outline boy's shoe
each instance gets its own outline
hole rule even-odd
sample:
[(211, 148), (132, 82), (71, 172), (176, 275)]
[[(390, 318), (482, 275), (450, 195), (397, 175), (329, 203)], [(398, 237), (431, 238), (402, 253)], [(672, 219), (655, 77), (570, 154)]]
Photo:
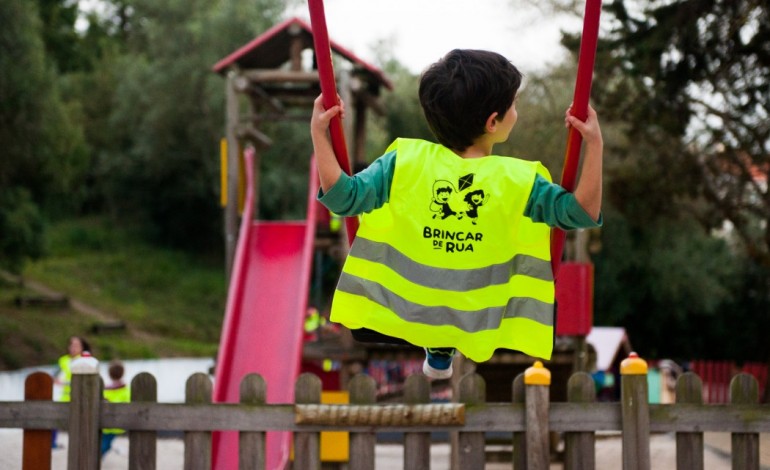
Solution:
[(455, 351), (453, 348), (425, 348), (426, 354), (426, 358), (423, 364), (423, 373), (427, 376), (434, 379), (447, 379), (451, 377), (453, 372), (452, 364)]

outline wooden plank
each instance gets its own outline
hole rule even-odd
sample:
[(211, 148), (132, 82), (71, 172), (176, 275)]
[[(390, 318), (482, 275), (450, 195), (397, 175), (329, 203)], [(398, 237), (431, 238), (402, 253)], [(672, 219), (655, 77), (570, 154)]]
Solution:
[[(677, 468), (681, 469), (704, 470), (704, 437), (702, 432), (678, 432), (676, 435), (676, 452)], [(699, 377), (691, 372), (687, 372), (678, 378), (676, 386), (676, 401), (677, 405), (684, 403), (695, 404), (699, 405), (703, 404), (702, 383)]]
[[(596, 465), (595, 436), (594, 432), (586, 431), (580, 432), (569, 432), (565, 433), (565, 470), (594, 470)], [(568, 391), (568, 399), (571, 402), (588, 403), (594, 403), (596, 399), (596, 391), (593, 379), (588, 373), (580, 372), (571, 376), (567, 383)]]
[(95, 368), (91, 372), (86, 373), (73, 370), (68, 431), (69, 436), (68, 457), (68, 468), (82, 470), (98, 470), (100, 463), (100, 451), (101, 431), (99, 426), (100, 406), (102, 399), (102, 391), (101, 379)]
[[(50, 470), (52, 461), (52, 431), (45, 429), (34, 429), (26, 428), (23, 433), (22, 458), (22, 470)], [(53, 394), (53, 378), (48, 374), (44, 372), (35, 372), (26, 377), (24, 397), (26, 401), (51, 401)]]
[[(744, 470), (759, 470), (760, 466), (759, 453), (759, 434), (755, 433), (732, 433), (731, 439), (732, 449), (732, 468)], [(730, 383), (730, 402), (737, 404), (757, 404), (759, 396), (757, 380), (752, 376), (745, 373), (740, 373), (733, 377)]]
[[(430, 432), (407, 432), (404, 436), (404, 455), (403, 468), (406, 470), (430, 470)], [(404, 402), (408, 405), (413, 405), (426, 404), (430, 402), (430, 396), (431, 386), (429, 380), (426, 376), (417, 374), (408, 377), (405, 383), (404, 398)]]
[(513, 468), (516, 470), (527, 470), (526, 428), (525, 403), (526, 399), (524, 379), (524, 373), (519, 373), (513, 381), (512, 390), (512, 400), (514, 404), (520, 405), (520, 428), (513, 431)]
[[(458, 438), (458, 464), (460, 469), (480, 469), (485, 467), (485, 447), (484, 432), (479, 431), (475, 432), (460, 431)], [(469, 407), (484, 405), (486, 394), (486, 385), (482, 377), (475, 373), (471, 373), (462, 378), (459, 385), (459, 401)]]
[[(311, 431), (307, 432), (294, 432), (294, 464), (292, 468), (298, 470), (316, 470), (320, 469), (320, 433)], [(299, 377), (295, 385), (295, 402), (298, 404), (320, 404), (321, 400), (322, 382), (315, 374), (303, 373)]]
[[(129, 441), (129, 470), (155, 470), (157, 458), (157, 432), (152, 430), (142, 431), (136, 430), (128, 433)], [(131, 400), (135, 403), (155, 403), (157, 400), (157, 383), (155, 377), (146, 372), (138, 373), (132, 380), (130, 385), (131, 395)]]
[(649, 445), (650, 421), (648, 398), (647, 374), (634, 374), (632, 375), (622, 375), (621, 380), (622, 433), (623, 457), (623, 470), (650, 470), (650, 449)]
[[(264, 470), (266, 463), (266, 451), (265, 442), (266, 436), (264, 432), (244, 431), (239, 434), (239, 470)], [(265, 380), (258, 374), (253, 373), (245, 376), (240, 385), (240, 404), (257, 406), (266, 404), (266, 393), (267, 393)]]
[[(210, 431), (187, 431), (184, 435), (184, 470), (209, 470), (211, 467), (211, 458), (212, 436)], [(189, 377), (186, 383), (186, 403), (191, 407), (201, 404), (210, 404), (212, 395), (212, 384), (209, 376), (203, 373), (196, 373)]]
[[(350, 451), (349, 468), (353, 469), (370, 470), (374, 470), (375, 466), (375, 454), (376, 436), (373, 430), (369, 429), (365, 431), (355, 432), (350, 433)], [(372, 377), (362, 374), (358, 374), (349, 382), (350, 400), (351, 404), (360, 405), (370, 405), (376, 403), (376, 382)]]
[(526, 446), (528, 468), (532, 470), (547, 470), (550, 465), (550, 441), (548, 421), (550, 387), (546, 385), (525, 385), (526, 419)]

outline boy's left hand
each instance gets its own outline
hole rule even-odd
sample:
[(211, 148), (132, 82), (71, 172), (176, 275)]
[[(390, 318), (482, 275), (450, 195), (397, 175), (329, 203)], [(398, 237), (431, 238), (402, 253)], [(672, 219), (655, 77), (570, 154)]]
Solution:
[(319, 95), (314, 102), (313, 110), (311, 118), (311, 133), (325, 133), (327, 130), (332, 119), (338, 115), (344, 119), (345, 113), (344, 102), (338, 97), (339, 104), (334, 106), (329, 109), (325, 109), (323, 104), (322, 95)]

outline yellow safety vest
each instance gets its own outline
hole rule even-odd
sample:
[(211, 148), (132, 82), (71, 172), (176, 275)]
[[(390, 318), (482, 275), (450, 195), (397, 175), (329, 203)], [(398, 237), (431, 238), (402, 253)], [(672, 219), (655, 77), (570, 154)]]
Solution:
[(383, 207), (363, 215), (357, 236), (344, 266), (332, 303), (331, 320), (353, 329), (365, 327), (425, 347), (455, 347), (473, 361), (487, 361), (498, 347), (517, 350), (549, 360), (552, 351), (554, 288), (550, 259), (550, 227), (522, 216), (537, 173), (550, 180), (549, 172), (540, 163), (499, 156), (464, 159), (442, 146), (421, 140), (397, 139), (388, 150), (398, 150), (389, 200)]
[[(123, 386), (118, 388), (108, 389), (105, 388), (103, 392), (104, 397), (107, 401), (115, 403), (126, 403), (130, 402), (130, 389), (128, 385)], [(125, 433), (125, 430), (121, 429), (112, 428), (108, 429), (103, 429), (103, 433), (108, 434), (118, 434)]]
[(60, 402), (69, 402), (71, 399), (71, 381), (72, 377), (71, 368), (71, 364), (72, 358), (68, 355), (63, 355), (58, 360), (58, 367), (60, 371), (62, 386), (62, 392), (60, 398)]

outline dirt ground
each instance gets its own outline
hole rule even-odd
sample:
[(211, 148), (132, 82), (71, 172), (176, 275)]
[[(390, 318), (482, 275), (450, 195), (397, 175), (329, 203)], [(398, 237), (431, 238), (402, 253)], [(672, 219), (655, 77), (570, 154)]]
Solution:
[[(723, 433), (705, 433), (704, 468), (711, 470), (731, 470), (730, 445), (730, 435)], [(650, 437), (650, 447), (652, 468), (656, 470), (676, 470), (675, 439), (674, 434), (657, 434)], [(600, 435), (596, 441), (596, 469), (622, 469), (622, 453), (621, 440), (618, 434)], [(0, 469), (7, 470), (21, 469), (22, 431), (2, 429), (0, 433)], [(158, 454), (157, 468), (165, 470), (182, 470), (184, 451), (182, 440), (177, 438), (160, 438), (158, 442)], [(377, 445), (375, 465), (378, 470), (400, 469), (403, 465), (403, 449), (401, 445)], [(124, 470), (128, 468), (128, 439), (124, 437), (117, 437), (111, 452), (107, 454), (102, 462), (101, 470)], [(449, 470), (449, 445), (445, 443), (437, 443), (432, 446), (431, 455), (431, 470)], [(67, 434), (62, 432), (58, 441), (66, 447), (53, 451), (53, 470), (66, 470), (67, 454)], [(761, 469), (770, 470), (770, 434), (762, 434), (760, 440), (760, 455)], [(486, 470), (511, 469), (511, 462), (491, 462), (486, 465)], [(564, 466), (559, 463), (553, 463), (550, 469), (560, 469)]]

